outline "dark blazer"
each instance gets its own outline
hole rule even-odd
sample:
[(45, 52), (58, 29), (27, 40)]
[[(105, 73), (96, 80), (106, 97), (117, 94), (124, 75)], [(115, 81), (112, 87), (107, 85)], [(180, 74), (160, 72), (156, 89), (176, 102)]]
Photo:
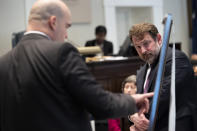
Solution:
[[(187, 127), (188, 123), (192, 125), (194, 121), (190, 119), (193, 119), (191, 115), (196, 116), (197, 114), (195, 113), (196, 107), (196, 95), (197, 93), (194, 80), (194, 75), (192, 67), (189, 60), (183, 52), (176, 50), (176, 84), (175, 82), (176, 88), (176, 123), (176, 130), (179, 131), (185, 130), (183, 127), (185, 126), (186, 130), (189, 131), (190, 131), (191, 127)], [(172, 54), (172, 50), (170, 47), (167, 52), (167, 55), (165, 69), (160, 98), (158, 111), (156, 123), (156, 130), (154, 131), (168, 131), (168, 124), (169, 104), (169, 100), (171, 81), (171, 74)], [(137, 92), (139, 93), (143, 93), (143, 87), (148, 66), (146, 63), (138, 72), (137, 70), (137, 88), (138, 88)], [(151, 66), (151, 70), (148, 93), (154, 91), (155, 84), (157, 73), (159, 62), (159, 56), (155, 63), (154, 62)], [(188, 118), (191, 120), (187, 121), (185, 121), (184, 118)], [(150, 112), (147, 115), (149, 118)], [(183, 123), (184, 124), (180, 124), (178, 123)]]
[(0, 58), (0, 123), (0, 127), (2, 131), (90, 131), (91, 129), (89, 122), (88, 113), (90, 113), (97, 119), (104, 119), (112, 117), (117, 117), (126, 116), (135, 112), (136, 112), (135, 102), (129, 95), (119, 94), (113, 94), (102, 89), (101, 85), (98, 84), (92, 76), (77, 50), (73, 46), (68, 43), (59, 43), (49, 40), (44, 36), (37, 34), (29, 34), (24, 36), (18, 45), (11, 51)]
[[(114, 54), (113, 53), (113, 46), (112, 42), (105, 40), (104, 39), (103, 48), (104, 49), (102, 49), (105, 56), (110, 55)], [(85, 45), (86, 46), (96, 46), (96, 40), (95, 39), (93, 40), (87, 41)]]

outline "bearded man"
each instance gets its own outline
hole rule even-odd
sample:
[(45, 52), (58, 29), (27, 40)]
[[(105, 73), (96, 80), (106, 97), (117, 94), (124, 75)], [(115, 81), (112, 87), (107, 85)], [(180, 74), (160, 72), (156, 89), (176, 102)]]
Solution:
[[(154, 24), (146, 23), (140, 23), (142, 24), (137, 24), (132, 27), (130, 31), (130, 37), (137, 51), (140, 58), (147, 63), (137, 72), (137, 93), (145, 93), (154, 91), (159, 61), (160, 52), (162, 43), (162, 38)], [(194, 120), (196, 117), (196, 104), (195, 100), (196, 90), (194, 79), (194, 73), (192, 67), (188, 58), (183, 52), (176, 50), (175, 55), (176, 53), (176, 84), (175, 82), (176, 88), (176, 131), (191, 131), (195, 130), (194, 127)], [(155, 131), (168, 131), (168, 125), (169, 105), (170, 95), (171, 75), (172, 53), (172, 49), (168, 48), (167, 52), (165, 69), (164, 74), (161, 92), (158, 111), (157, 115)], [(148, 129), (149, 122), (150, 110), (149, 113), (140, 115), (136, 114), (130, 117), (134, 125), (130, 127), (130, 131), (137, 130), (143, 131)]]

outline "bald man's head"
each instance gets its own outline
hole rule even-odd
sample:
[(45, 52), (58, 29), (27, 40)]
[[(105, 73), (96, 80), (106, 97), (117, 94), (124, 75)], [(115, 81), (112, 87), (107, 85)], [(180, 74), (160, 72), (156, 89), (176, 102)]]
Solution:
[(60, 36), (56, 36), (58, 31), (59, 32), (63, 34), (61, 35), (66, 35), (63, 37), (67, 37), (67, 35), (66, 31), (61, 31), (59, 26), (61, 26), (61, 28), (63, 28), (67, 30), (67, 27), (69, 27), (71, 23), (70, 17), (71, 17), (70, 11), (66, 5), (65, 3), (60, 0), (37, 0), (33, 6), (30, 12), (28, 23), (28, 31), (33, 30), (40, 31), (45, 33), (50, 36), (52, 40), (61, 41), (62, 41), (63, 38), (56, 38), (61, 36), (58, 34)]
[(33, 6), (30, 12), (29, 18), (29, 22), (36, 20), (40, 21), (44, 21), (48, 20), (51, 15), (58, 16), (58, 17), (62, 17), (63, 15), (63, 10), (61, 4), (59, 0), (38, 0)]

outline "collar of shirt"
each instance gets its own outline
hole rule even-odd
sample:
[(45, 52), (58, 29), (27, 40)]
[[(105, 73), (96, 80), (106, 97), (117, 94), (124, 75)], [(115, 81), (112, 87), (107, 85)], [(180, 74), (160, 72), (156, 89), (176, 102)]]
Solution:
[(29, 32), (25, 32), (24, 35), (33, 34), (38, 34), (42, 35), (46, 37), (50, 40), (52, 39), (46, 34), (42, 32), (38, 31), (27, 31)]

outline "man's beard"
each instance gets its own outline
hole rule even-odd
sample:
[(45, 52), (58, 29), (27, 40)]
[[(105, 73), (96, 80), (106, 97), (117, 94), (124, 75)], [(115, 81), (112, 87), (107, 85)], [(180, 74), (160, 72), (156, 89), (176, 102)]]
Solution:
[(151, 53), (145, 53), (145, 55), (144, 53), (142, 57), (144, 61), (150, 64), (152, 64), (153, 63), (155, 59), (155, 55), (154, 55)]
[(146, 53), (142, 55), (142, 59), (146, 62), (150, 64), (154, 63), (154, 62), (158, 56), (160, 51), (160, 46), (159, 45), (155, 48), (157, 49), (153, 52), (146, 52)]

